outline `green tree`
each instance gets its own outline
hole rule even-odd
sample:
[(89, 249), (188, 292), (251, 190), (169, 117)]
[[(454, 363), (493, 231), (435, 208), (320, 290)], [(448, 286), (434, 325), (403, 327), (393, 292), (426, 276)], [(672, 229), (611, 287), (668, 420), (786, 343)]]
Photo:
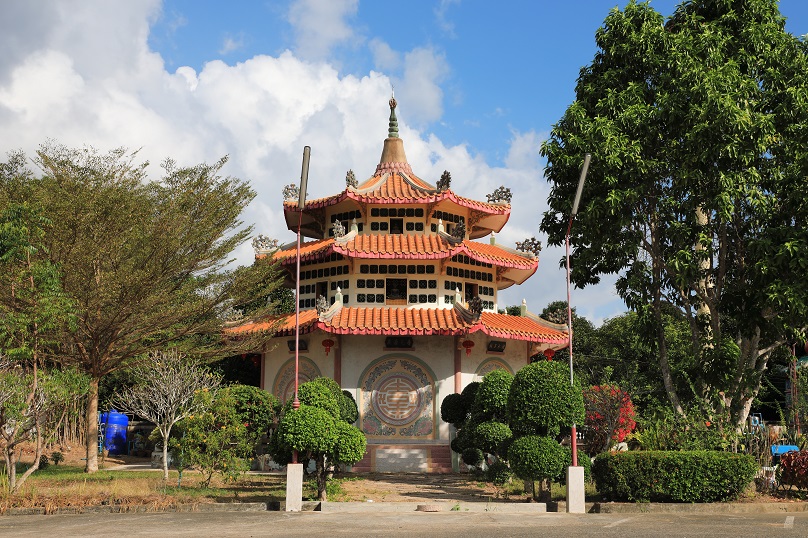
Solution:
[(694, 0), (681, 4), (667, 22), (647, 4), (630, 3), (623, 10), (613, 9), (596, 35), (598, 50), (592, 63), (581, 70), (574, 100), (542, 147), (552, 188), (541, 226), (551, 245), (563, 244), (583, 153), (593, 154), (581, 209), (572, 230), (573, 282), (579, 286), (597, 283), (604, 274), (619, 273), (617, 291), (639, 318), (642, 333), (655, 353), (668, 400), (677, 414), (685, 412), (669, 350), (663, 314), (671, 308), (690, 326), (690, 351), (695, 363), (693, 385), (700, 400), (730, 410), (734, 423), (742, 426), (756, 395), (771, 352), (786, 341), (791, 327), (803, 327), (808, 314), (808, 285), (803, 254), (808, 241), (806, 227), (793, 225), (808, 218), (805, 181), (808, 170), (808, 68), (805, 44), (786, 32), (775, 0)]
[[(53, 436), (64, 417), (66, 407), (87, 393), (87, 378), (74, 370), (68, 369), (63, 370), (53, 369), (36, 371), (32, 366), (9, 362), (0, 354), (0, 443), (4, 459), (8, 492), (13, 493), (17, 492), (29, 476), (40, 467), (45, 442), (51, 441)], [(34, 455), (32, 464), (18, 477), (17, 473), (17, 462), (19, 461), (23, 443), (33, 441)]]
[(540, 361), (523, 367), (516, 375), (511, 386), (508, 401), (508, 421), (515, 435), (559, 436), (564, 428), (583, 423), (585, 416), (584, 405), (580, 383), (576, 379), (574, 383), (570, 382), (568, 366), (557, 361)]
[[(73, 149), (47, 144), (38, 151), (35, 161), (44, 174), (39, 179), (20, 165), (16, 156), (3, 166), (2, 187), (13, 202), (35, 201), (51, 221), (42, 240), (50, 262), (60, 268), (62, 290), (72, 302), (76, 325), (63, 333), (59, 347), (54, 349), (54, 359), (75, 364), (92, 378), (85, 417), (86, 429), (87, 472), (97, 471), (97, 425), (99, 381), (107, 374), (134, 364), (150, 350), (176, 346), (193, 349), (195, 355), (229, 354), (221, 348), (221, 327), (228, 314), (257, 296), (267, 296), (276, 282), (277, 268), (265, 263), (233, 269), (227, 268), (232, 250), (248, 238), (252, 228), (242, 225), (239, 215), (255, 194), (245, 181), (220, 175), (227, 160), (181, 168), (168, 159), (163, 165), (164, 175), (160, 181), (148, 181), (145, 163), (136, 163), (136, 155), (119, 148), (104, 155), (91, 148)], [(231, 348), (249, 350), (257, 346), (247, 336), (226, 342)], [(258, 317), (264, 310), (258, 309), (251, 313)]]
[(204, 389), (197, 393), (200, 407), (206, 409), (198, 414), (191, 415), (180, 423), (181, 433), (176, 451), (185, 464), (198, 467), (204, 478), (203, 487), (208, 487), (214, 474), (219, 473), (227, 480), (235, 480), (249, 469), (250, 459), (255, 450), (253, 440), (237, 408), (237, 399), (230, 391), (223, 389), (212, 391)]
[(327, 500), (326, 488), (328, 467), (337, 464), (354, 464), (365, 456), (366, 438), (363, 432), (350, 424), (356, 420), (356, 405), (352, 398), (344, 393), (333, 379), (320, 377), (300, 385), (298, 393), (301, 408), (294, 410), (289, 401), (284, 408), (284, 412), (271, 442), (274, 460), (279, 463), (289, 463), (292, 451), (297, 451), (303, 461), (314, 460), (316, 465), (315, 477), (318, 489), (318, 498), (323, 501)]

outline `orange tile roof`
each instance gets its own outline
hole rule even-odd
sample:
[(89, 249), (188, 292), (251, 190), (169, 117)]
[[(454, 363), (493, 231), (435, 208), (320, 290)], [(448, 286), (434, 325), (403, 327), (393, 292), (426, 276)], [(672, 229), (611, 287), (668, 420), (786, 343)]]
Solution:
[[(489, 214), (506, 215), (510, 213), (510, 204), (496, 204), (479, 201), (457, 195), (450, 189), (439, 191), (433, 186), (413, 174), (394, 171), (385, 172), (375, 175), (356, 188), (349, 188), (338, 194), (317, 199), (307, 201), (305, 207), (306, 211), (332, 206), (346, 199), (352, 199), (360, 203), (391, 204), (434, 204), (444, 200), (450, 200), (461, 206)], [(283, 203), (286, 210), (297, 211), (297, 200), (288, 200)]]
[[(251, 322), (225, 329), (226, 333), (235, 335), (254, 332), (261, 332), (270, 331), (275, 327), (275, 336), (287, 336), (295, 333), (295, 314), (284, 315), (271, 317), (263, 321)], [(299, 315), (299, 321), (301, 328), (301, 332), (308, 332), (311, 328), (318, 320), (317, 312), (313, 309), (301, 311)]]
[(487, 312), (482, 312), (481, 321), (485, 327), (484, 332), (490, 336), (511, 339), (537, 341), (558, 344), (567, 343), (568, 333), (539, 323), (527, 317), (514, 316)]
[[(538, 260), (495, 245), (466, 240), (455, 246), (437, 234), (360, 234), (344, 243), (338, 243), (332, 238), (301, 244), (301, 261), (313, 261), (335, 252), (350, 258), (391, 259), (443, 259), (457, 255), (466, 255), (480, 262), (502, 267), (524, 270), (533, 272), (537, 268)], [(296, 247), (276, 252), (273, 259), (289, 264), (295, 259)]]
[[(441, 335), (445, 336), (467, 334), (481, 331), (491, 337), (548, 344), (561, 347), (568, 343), (568, 333), (542, 324), (528, 317), (514, 316), (484, 312), (476, 323), (466, 323), (454, 308), (344, 307), (328, 320), (319, 319), (315, 310), (305, 310), (300, 313), (301, 333), (308, 333), (315, 329), (334, 334), (369, 335), (403, 335), (420, 336)], [(225, 331), (232, 334), (269, 330), (278, 317), (265, 323), (250, 323)], [(294, 333), (294, 313), (283, 318), (281, 327), (274, 336), (288, 336)]]
[(338, 334), (418, 335), (450, 335), (461, 334), (466, 328), (466, 324), (457, 315), (454, 309), (439, 309), (435, 308), (421, 309), (372, 307), (343, 307), (336, 315), (329, 320), (322, 323), (324, 330)]

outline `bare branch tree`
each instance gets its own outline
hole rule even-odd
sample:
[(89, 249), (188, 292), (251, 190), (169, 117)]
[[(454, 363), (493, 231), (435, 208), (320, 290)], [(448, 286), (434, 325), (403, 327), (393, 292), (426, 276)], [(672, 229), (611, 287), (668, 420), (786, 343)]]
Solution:
[(204, 411), (210, 399), (198, 398), (199, 392), (214, 392), (221, 384), (221, 376), (215, 374), (184, 355), (175, 351), (158, 351), (150, 353), (147, 360), (133, 369), (132, 374), (136, 384), (122, 391), (117, 397), (115, 403), (119, 408), (155, 423), (162, 437), (163, 463), (163, 479), (168, 480), (168, 443), (172, 428), (179, 421)]

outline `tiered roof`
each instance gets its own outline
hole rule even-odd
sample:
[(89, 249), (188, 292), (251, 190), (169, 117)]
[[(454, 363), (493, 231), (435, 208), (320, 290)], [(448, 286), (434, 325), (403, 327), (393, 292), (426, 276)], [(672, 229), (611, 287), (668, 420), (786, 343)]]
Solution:
[[(468, 320), (467, 312), (459, 303), (450, 309), (427, 308), (344, 307), (338, 304), (319, 316), (315, 310), (300, 311), (300, 330), (302, 335), (318, 329), (331, 334), (400, 336), (429, 336), (434, 335), (455, 336), (475, 333), (479, 331), (491, 337), (531, 342), (558, 349), (565, 347), (568, 343), (568, 332), (565, 325), (557, 325), (532, 315), (516, 316), (483, 312), (478, 317)], [(250, 323), (230, 329), (232, 335), (267, 331), (278, 325), (276, 336), (290, 336), (295, 334), (294, 313), (260, 322)]]
[[(499, 246), (467, 240), (454, 244), (440, 234), (406, 234), (362, 235), (350, 234), (343, 240), (332, 238), (301, 244), (301, 262), (315, 262), (324, 259), (334, 253), (350, 258), (369, 259), (444, 260), (457, 255), (465, 255), (479, 262), (491, 264), (499, 268), (498, 275), (500, 290), (515, 283), (520, 284), (535, 273), (539, 261), (532, 255)], [(284, 265), (292, 265), (296, 263), (296, 247), (276, 251), (272, 258)]]

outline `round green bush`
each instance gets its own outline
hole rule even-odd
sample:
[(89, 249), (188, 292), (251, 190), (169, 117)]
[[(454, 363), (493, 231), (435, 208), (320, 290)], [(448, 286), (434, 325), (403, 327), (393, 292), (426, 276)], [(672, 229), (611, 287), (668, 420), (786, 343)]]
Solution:
[(281, 446), (304, 453), (315, 453), (330, 452), (334, 446), (337, 438), (337, 422), (332, 414), (323, 409), (309, 405), (301, 404), (300, 409), (287, 412), (280, 421), (276, 435)]
[(485, 456), (482, 450), (475, 448), (468, 448), (462, 451), (462, 460), (466, 465), (470, 466), (479, 467), (483, 461)]
[(523, 367), (514, 378), (508, 398), (508, 421), (515, 434), (551, 436), (559, 435), (562, 426), (569, 426), (583, 423), (585, 414), (583, 397), (579, 383), (570, 384), (569, 371), (567, 366), (559, 362), (541, 361)]
[[(319, 378), (301, 384), (298, 389), (298, 397), (300, 404), (315, 407), (324, 410), (337, 420), (341, 418), (339, 400), (327, 383), (320, 381), (327, 378)], [(340, 390), (340, 399), (342, 395)]]
[(506, 424), (494, 421), (490, 421), (476, 425), (472, 434), (474, 445), (485, 452), (499, 456), (504, 455), (512, 438), (511, 428)]
[(468, 384), (461, 392), (461, 396), (463, 397), (466, 410), (470, 412), (472, 406), (477, 392), (481, 384), (480, 382), (475, 381)]
[(565, 453), (564, 448), (553, 438), (541, 436), (526, 436), (515, 439), (511, 445), (508, 454), (510, 464), (513, 471), (519, 478), (526, 480), (540, 480), (556, 478), (564, 469)]
[(457, 427), (467, 419), (468, 409), (466, 405), (466, 399), (460, 394), (449, 394), (442, 401), (440, 410), (441, 418), (444, 422), (453, 424)]
[(487, 373), (475, 394), (471, 410), (472, 415), (476, 421), (481, 422), (492, 420), (504, 420), (507, 415), (507, 404), (511, 385), (514, 379), (513, 375), (504, 370), (495, 370)]
[(364, 457), (366, 448), (366, 437), (362, 431), (344, 421), (341, 420), (336, 422), (336, 441), (332, 455), (333, 462), (337, 464), (353, 464), (359, 461)]

